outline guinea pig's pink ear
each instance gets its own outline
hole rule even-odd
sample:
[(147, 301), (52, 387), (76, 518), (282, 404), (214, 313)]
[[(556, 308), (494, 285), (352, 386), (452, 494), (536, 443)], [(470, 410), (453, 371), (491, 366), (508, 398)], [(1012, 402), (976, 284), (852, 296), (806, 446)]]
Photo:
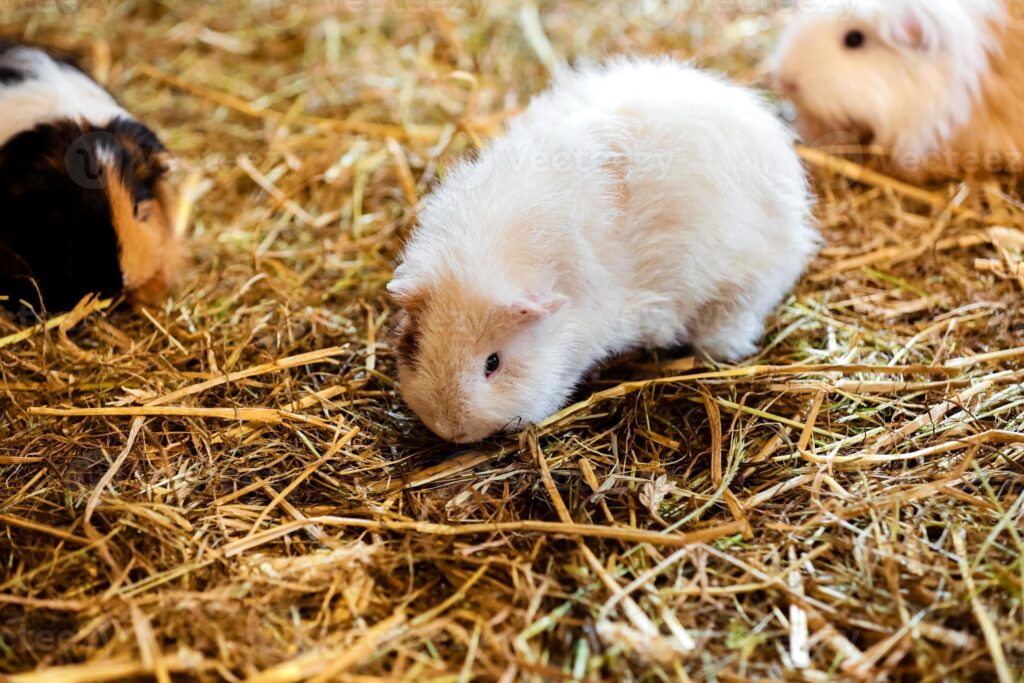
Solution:
[(940, 36), (928, 22), (928, 17), (910, 9), (905, 9), (898, 15), (890, 31), (892, 38), (899, 44), (910, 49), (924, 51), (931, 51), (937, 49), (940, 45)]
[(923, 49), (926, 45), (925, 34), (925, 30), (923, 25), (919, 18), (909, 13), (902, 21), (901, 33), (906, 43), (911, 47), (915, 49)]
[(532, 324), (544, 319), (558, 312), (568, 303), (569, 298), (563, 295), (552, 293), (541, 295), (526, 292), (504, 308), (504, 314), (509, 323), (516, 327), (520, 327)]

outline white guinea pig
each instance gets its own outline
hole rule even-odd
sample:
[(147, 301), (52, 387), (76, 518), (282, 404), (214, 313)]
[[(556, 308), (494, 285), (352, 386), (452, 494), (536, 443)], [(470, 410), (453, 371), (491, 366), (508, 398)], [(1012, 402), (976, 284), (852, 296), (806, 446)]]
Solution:
[(1024, 170), (1024, 65), (1024, 24), (1014, 24), (1007, 0), (807, 0), (800, 5), (772, 61), (776, 87), (793, 100), (797, 110), (799, 132), (809, 144), (836, 140), (836, 134), (848, 134), (853, 140), (876, 145), (888, 151), (887, 170), (907, 179), (920, 180), (987, 172)]
[(131, 299), (148, 303), (160, 296), (173, 280), (181, 260), (181, 248), (172, 230), (175, 196), (166, 177), (167, 152), (154, 133), (127, 113), (112, 96), (79, 69), (36, 48), (0, 40), (0, 293), (7, 307), (16, 308), (25, 303), (52, 311), (69, 309), (90, 292), (108, 296), (127, 291)]
[(756, 351), (765, 317), (799, 278), (820, 241), (810, 219), (809, 189), (789, 132), (754, 93), (684, 64), (666, 60), (619, 60), (605, 67), (563, 72), (477, 159), (457, 165), (428, 199), (389, 290), (404, 312), (397, 344), (400, 386), (407, 403), (437, 435), (462, 444), (541, 420), (562, 407), (588, 370), (613, 355), (639, 347), (669, 347), (688, 342), (714, 359), (737, 360)]

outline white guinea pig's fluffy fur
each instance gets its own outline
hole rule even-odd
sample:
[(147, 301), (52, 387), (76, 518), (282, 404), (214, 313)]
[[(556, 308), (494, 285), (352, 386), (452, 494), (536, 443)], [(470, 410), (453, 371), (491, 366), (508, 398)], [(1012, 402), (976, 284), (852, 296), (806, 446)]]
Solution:
[[(469, 442), (544, 419), (560, 408), (589, 369), (608, 357), (636, 347), (670, 347), (687, 341), (714, 359), (736, 360), (755, 352), (765, 317), (798, 279), (819, 244), (810, 219), (809, 190), (788, 131), (753, 93), (689, 66), (665, 59), (625, 61), (563, 73), (478, 158), (455, 167), (428, 200), (389, 289), (404, 311), (398, 340), (400, 385), (405, 400), (435, 433), (454, 442)], [(491, 355), (498, 354), (501, 366), (490, 376), (484, 369)]]
[[(808, 0), (801, 5), (786, 32), (772, 62), (777, 86), (793, 99), (798, 113), (798, 129), (807, 143), (835, 141), (835, 133), (846, 133), (887, 150), (892, 173), (914, 179), (1006, 170), (1024, 170), (1024, 129), (1019, 122), (1024, 113), (1024, 26), (1010, 26), (1011, 15), (1004, 0)], [(863, 44), (850, 48), (845, 41), (852, 30), (864, 36)]]

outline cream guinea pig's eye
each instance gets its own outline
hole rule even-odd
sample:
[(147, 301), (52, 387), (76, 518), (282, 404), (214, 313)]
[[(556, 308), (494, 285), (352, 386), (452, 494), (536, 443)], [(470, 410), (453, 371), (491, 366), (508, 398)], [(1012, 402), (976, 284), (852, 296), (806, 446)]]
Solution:
[(866, 36), (862, 31), (854, 29), (847, 32), (844, 38), (844, 45), (850, 49), (857, 49), (862, 47), (866, 41)]
[(485, 363), (485, 375), (489, 377), (495, 373), (500, 367), (500, 356), (496, 353), (488, 357)]

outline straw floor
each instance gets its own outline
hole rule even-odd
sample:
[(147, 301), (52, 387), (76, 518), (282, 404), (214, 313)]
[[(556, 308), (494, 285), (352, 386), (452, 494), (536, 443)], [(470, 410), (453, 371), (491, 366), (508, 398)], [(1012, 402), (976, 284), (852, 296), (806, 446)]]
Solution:
[(418, 202), (454, 158), (484, 143), (546, 82), (549, 65), (564, 57), (631, 52), (692, 56), (745, 82), (755, 81), (779, 20), (733, 12), (736, 3), (661, 3), (665, 13), (638, 17), (635, 3), (361, 0), (174, 2), (170, 0), (6, 0), (2, 34), (70, 50), (175, 150), (193, 261), (177, 294), (162, 307), (135, 312), (97, 302), (49, 322), (0, 316), (0, 669), (14, 681), (178, 680), (333, 681), (784, 680), (1015, 681), (1024, 673), (1024, 434), (1023, 197), (1015, 178), (923, 188), (904, 186), (818, 152), (805, 154), (821, 198), (818, 214), (828, 245), (791, 299), (772, 318), (765, 352), (740, 367), (694, 367), (689, 360), (641, 353), (612, 365), (580, 393), (580, 402), (538, 429), (462, 452), (431, 437), (396, 397), (389, 335), (393, 312), (383, 289)]

